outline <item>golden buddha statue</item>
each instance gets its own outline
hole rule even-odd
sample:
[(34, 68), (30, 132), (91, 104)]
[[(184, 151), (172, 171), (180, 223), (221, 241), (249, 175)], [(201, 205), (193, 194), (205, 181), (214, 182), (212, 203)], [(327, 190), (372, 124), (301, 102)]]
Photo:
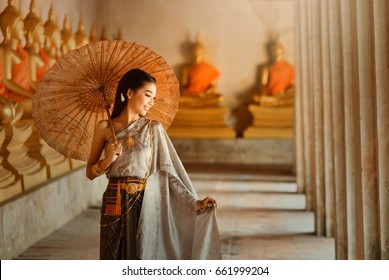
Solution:
[(98, 41), (97, 35), (96, 28), (95, 26), (92, 26), (90, 31), (89, 42), (90, 43), (94, 43)]
[(215, 67), (204, 61), (204, 53), (205, 55), (204, 47), (200, 41), (199, 37), (197, 34), (195, 43), (192, 50), (194, 61), (191, 65), (183, 67), (182, 72), (181, 91), (182, 93), (180, 102), (181, 106), (190, 107), (210, 107), (219, 106), (223, 100), (223, 98), (220, 94), (216, 93), (217, 80), (220, 75), (219, 71)]
[(63, 28), (61, 32), (62, 42), (61, 49), (62, 55), (65, 55), (72, 50), (76, 49), (76, 42), (73, 34), (72, 33), (70, 26), (70, 23), (67, 15), (65, 15), (63, 24)]
[(254, 104), (249, 105), (249, 110), (253, 118), (253, 124), (244, 131), (244, 138), (293, 138), (294, 114), (294, 67), (284, 60), (284, 50), (282, 45), (277, 41), (271, 45), (270, 62), (263, 67), (259, 78), (260, 82), (260, 87), (259, 92), (255, 92), (253, 96)]
[(0, 25), (4, 38), (3, 42), (0, 45), (0, 95), (1, 95), (11, 101), (21, 103), (16, 114), (20, 116), (23, 110), (31, 112), (32, 103), (31, 99), (33, 95), (30, 89), (30, 73), (28, 53), (23, 48), (21, 45), (21, 41), (24, 35), (23, 25), (23, 21), (18, 11), (14, 5), (14, 1), (8, 0), (8, 6), (0, 13)]
[(2, 96), (0, 96), (0, 124), (4, 124), (13, 123), (14, 120), (16, 115), (15, 104), (14, 104), (7, 99)]
[(0, 151), (1, 149), (0, 158), (0, 202), (4, 201), (22, 192), (22, 186), (19, 174), (15, 170), (10, 164), (8, 160), (9, 153), (2, 152), (7, 150), (7, 146), (10, 144), (9, 137), (10, 126), (12, 126), (16, 119), (16, 113), (15, 106), (18, 106), (19, 104), (14, 104), (7, 99), (0, 95)]
[(169, 136), (175, 138), (236, 138), (236, 132), (226, 125), (225, 120), (228, 110), (223, 104), (223, 96), (216, 92), (216, 85), (217, 79), (220, 75), (219, 71), (214, 67), (204, 61), (204, 48), (197, 35), (196, 41), (192, 49), (194, 61), (191, 65), (185, 65), (182, 70), (180, 106), (174, 121), (168, 132)]
[(48, 57), (49, 61), (50, 67), (53, 66), (60, 56), (60, 50), (62, 41), (61, 36), (61, 34), (58, 25), (57, 25), (55, 16), (53, 12), (53, 4), (51, 3), (49, 11), (48, 20), (45, 22), (44, 27), (45, 42), (44, 43), (44, 50)]
[(85, 29), (84, 24), (82, 19), (80, 19), (78, 29), (76, 33), (75, 34), (76, 47), (79, 48), (89, 43), (89, 39), (84, 29)]
[(31, 87), (36, 90), (36, 83), (41, 80), (46, 70), (50, 68), (49, 60), (47, 54), (43, 51), (42, 47), (44, 43), (45, 39), (44, 34), (44, 27), (40, 19), (35, 12), (35, 1), (31, 0), (30, 7), (30, 11), (24, 20), (24, 27), (26, 38), (26, 44), (25, 48), (29, 55), (30, 71)]
[(271, 59), (269, 64), (262, 68), (260, 79), (260, 89), (259, 93), (254, 94), (253, 99), (255, 103), (265, 106), (278, 106), (293, 105), (294, 101), (294, 67), (284, 60), (284, 49), (281, 43), (277, 41), (271, 46)]

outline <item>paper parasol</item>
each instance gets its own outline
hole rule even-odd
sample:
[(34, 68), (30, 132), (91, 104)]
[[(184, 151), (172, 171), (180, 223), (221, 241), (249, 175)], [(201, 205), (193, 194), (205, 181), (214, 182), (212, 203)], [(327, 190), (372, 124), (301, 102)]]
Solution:
[(103, 41), (87, 45), (72, 51), (60, 58), (58, 62), (47, 71), (39, 84), (33, 99), (33, 117), (37, 128), (42, 138), (52, 147), (61, 153), (72, 158), (86, 161), (89, 157), (95, 125), (101, 120), (110, 118), (107, 113), (112, 111), (117, 85), (122, 76), (128, 71), (135, 68), (141, 69), (153, 75), (157, 81), (157, 97), (153, 107), (148, 111), (146, 118), (160, 121), (166, 130), (172, 123), (178, 108), (180, 94), (178, 81), (172, 69), (167, 63), (164, 58), (158, 55), (149, 48), (134, 42), (117, 41)]

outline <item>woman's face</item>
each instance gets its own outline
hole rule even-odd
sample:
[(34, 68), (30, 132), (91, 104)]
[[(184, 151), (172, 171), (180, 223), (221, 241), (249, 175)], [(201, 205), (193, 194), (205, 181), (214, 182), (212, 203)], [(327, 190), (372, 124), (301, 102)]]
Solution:
[(156, 97), (156, 84), (154, 83), (145, 83), (143, 87), (139, 88), (135, 93), (131, 90), (130, 89), (127, 93), (128, 99), (128, 105), (131, 110), (138, 114), (142, 116), (145, 116), (148, 110), (154, 105), (154, 101)]

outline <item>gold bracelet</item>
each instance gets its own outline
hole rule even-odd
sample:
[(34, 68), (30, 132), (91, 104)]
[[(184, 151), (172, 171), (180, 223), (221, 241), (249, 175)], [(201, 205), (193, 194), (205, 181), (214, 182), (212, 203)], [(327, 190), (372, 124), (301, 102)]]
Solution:
[(97, 177), (107, 172), (109, 170), (102, 170), (100, 166), (100, 161), (99, 161), (92, 166), (92, 171), (91, 169), (93, 176)]

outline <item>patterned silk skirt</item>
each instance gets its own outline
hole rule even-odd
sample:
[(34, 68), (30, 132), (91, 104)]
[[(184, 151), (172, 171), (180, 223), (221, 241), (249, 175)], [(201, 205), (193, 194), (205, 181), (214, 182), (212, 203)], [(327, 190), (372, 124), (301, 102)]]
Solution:
[(137, 244), (136, 240), (138, 224), (143, 200), (144, 190), (138, 192), (134, 194), (128, 194), (123, 188), (120, 192), (121, 200), (121, 216), (109, 216), (105, 214), (106, 196), (108, 192), (104, 192), (101, 213), (100, 244), (100, 259), (138, 259), (136, 254), (137, 250)]

